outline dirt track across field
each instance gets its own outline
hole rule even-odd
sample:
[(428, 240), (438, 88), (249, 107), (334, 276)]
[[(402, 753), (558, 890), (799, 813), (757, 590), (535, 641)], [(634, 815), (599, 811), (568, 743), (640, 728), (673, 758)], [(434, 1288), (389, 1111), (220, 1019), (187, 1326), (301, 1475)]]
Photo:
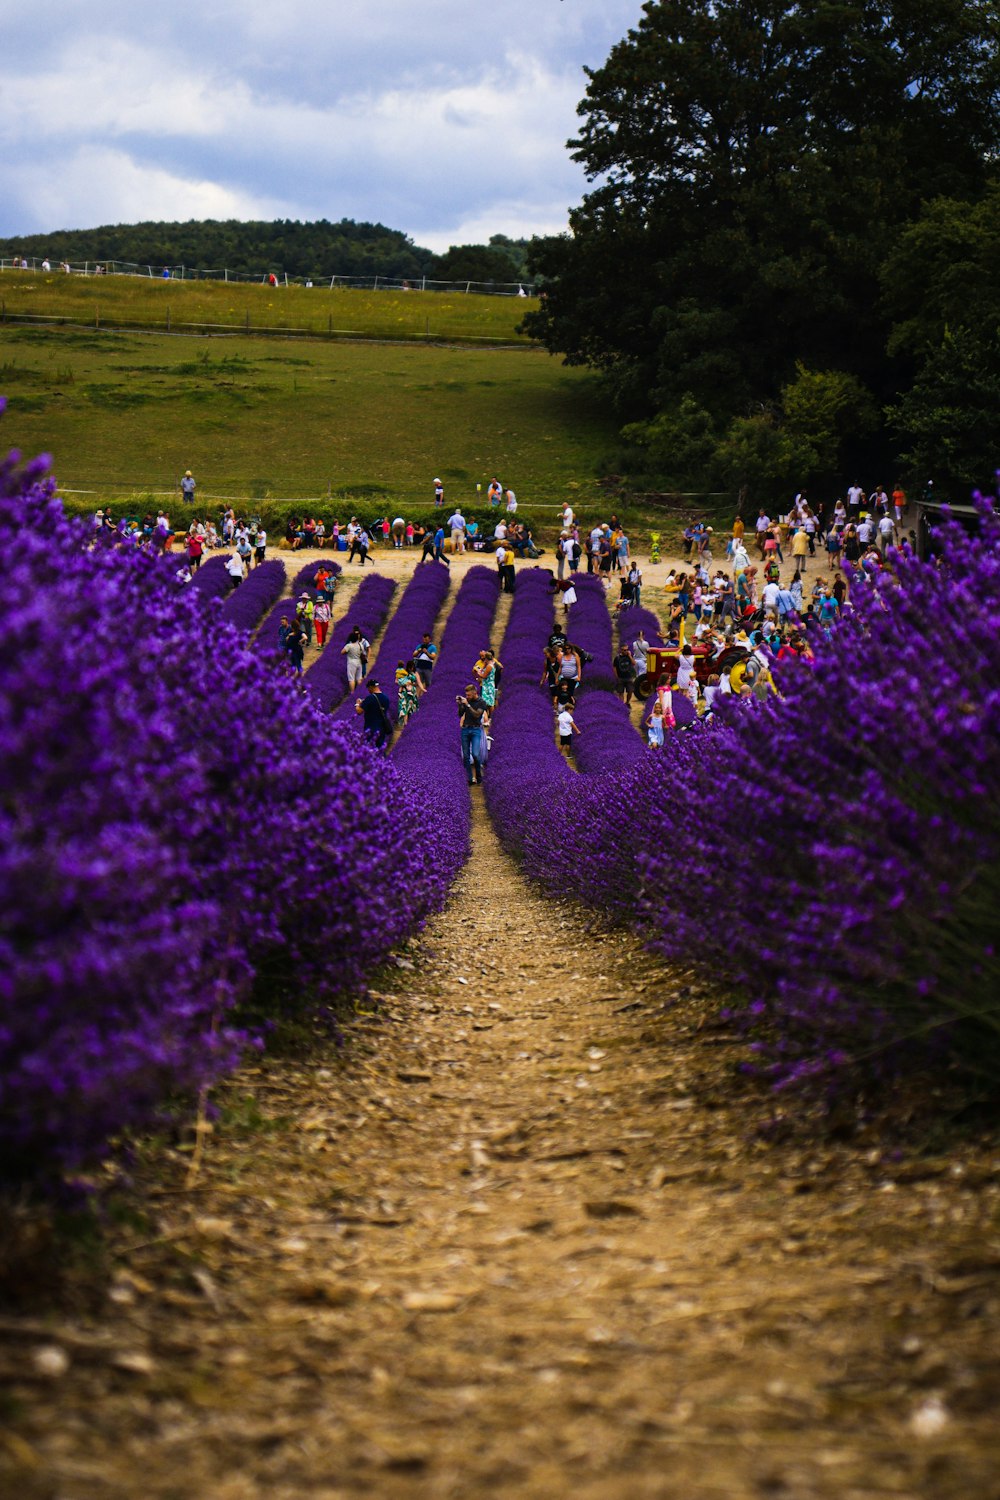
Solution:
[(89, 1314), (22, 1312), (0, 1320), (0, 1366), (10, 1392), (0, 1412), (0, 1492), (22, 1500), (494, 1500), (657, 1500), (831, 1499), (989, 1500), (1000, 1495), (997, 1432), (1000, 1243), (996, 1165), (984, 1148), (887, 1162), (873, 1143), (762, 1142), (753, 1132), (765, 1107), (732, 1080), (741, 1044), (700, 997), (699, 974), (672, 974), (629, 937), (610, 935), (578, 908), (542, 899), (501, 852), (477, 799), (472, 854), (448, 908), (383, 983), (341, 1048), (330, 1045), (307, 1062), (270, 1059), (231, 1082), (194, 1186), (184, 1186), (190, 1156), (162, 1151), (143, 1187), (149, 1222), (113, 1231), (103, 1304)]

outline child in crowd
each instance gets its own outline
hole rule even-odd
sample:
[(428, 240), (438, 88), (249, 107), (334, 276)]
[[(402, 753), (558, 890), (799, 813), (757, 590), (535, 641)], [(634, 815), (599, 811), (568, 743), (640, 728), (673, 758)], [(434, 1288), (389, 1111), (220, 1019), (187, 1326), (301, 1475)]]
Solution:
[(573, 699), (569, 699), (558, 712), (557, 719), (559, 734), (559, 740), (561, 749), (568, 753), (571, 747), (573, 734), (581, 732), (573, 717), (572, 709), (575, 705)]

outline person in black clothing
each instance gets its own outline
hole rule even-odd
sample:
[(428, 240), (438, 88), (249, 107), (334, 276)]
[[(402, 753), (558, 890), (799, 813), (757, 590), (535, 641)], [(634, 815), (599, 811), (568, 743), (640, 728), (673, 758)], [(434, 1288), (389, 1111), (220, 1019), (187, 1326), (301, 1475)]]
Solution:
[(618, 691), (627, 705), (631, 703), (635, 687), (637, 673), (634, 658), (630, 649), (623, 643), (613, 662)]
[(391, 721), (389, 717), (390, 707), (389, 699), (381, 690), (377, 679), (371, 676), (366, 683), (368, 690), (367, 694), (356, 702), (355, 712), (363, 715), (365, 738), (377, 749), (381, 750), (385, 748), (392, 729)]
[(292, 665), (293, 671), (297, 676), (301, 676), (303, 672), (304, 654), (306, 642), (304, 629), (296, 618), (291, 624), (285, 638), (285, 650)]
[(483, 783), (484, 743), (485, 733), (481, 725), (488, 707), (478, 694), (476, 684), (469, 684), (464, 693), (456, 697), (459, 713), (462, 757), (469, 785)]
[[(362, 528), (355, 535), (352, 541), (348, 559), (349, 563), (353, 561), (356, 554), (360, 556), (360, 565), (363, 569), (368, 556), (369, 546), (369, 534)], [(376, 566), (373, 558), (372, 565)]]

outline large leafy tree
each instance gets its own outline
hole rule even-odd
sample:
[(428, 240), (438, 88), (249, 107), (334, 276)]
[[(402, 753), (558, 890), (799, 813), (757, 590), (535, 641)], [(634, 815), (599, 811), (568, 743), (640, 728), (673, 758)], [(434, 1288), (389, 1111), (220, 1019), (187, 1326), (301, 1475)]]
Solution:
[(571, 216), (571, 235), (538, 242), (532, 268), (547, 281), (543, 305), (527, 322), (552, 350), (604, 370), (623, 409), (635, 415), (676, 404), (686, 392), (721, 420), (774, 395), (793, 374), (796, 362), (852, 374), (883, 398), (893, 393), (894, 372), (886, 357), (887, 315), (879, 298), (879, 271), (901, 226), (916, 217), (922, 200), (947, 192), (964, 199), (979, 196), (1000, 135), (1000, 22), (995, 0), (691, 0), (649, 0), (639, 23), (589, 78), (578, 138), (569, 144), (595, 186)]

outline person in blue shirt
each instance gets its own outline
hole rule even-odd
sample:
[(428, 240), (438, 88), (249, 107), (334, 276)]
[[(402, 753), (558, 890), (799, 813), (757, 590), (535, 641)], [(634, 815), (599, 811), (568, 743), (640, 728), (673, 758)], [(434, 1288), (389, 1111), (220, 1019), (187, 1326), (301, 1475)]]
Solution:
[(435, 560), (445, 563), (446, 566), (450, 566), (447, 561), (444, 551), (444, 544), (445, 534), (443, 526), (439, 526), (434, 535), (434, 554)]
[(387, 695), (381, 691), (379, 681), (374, 677), (369, 677), (366, 684), (368, 691), (365, 696), (355, 703), (355, 713), (363, 715), (364, 733), (365, 737), (376, 749), (384, 750), (391, 732), (390, 705)]

